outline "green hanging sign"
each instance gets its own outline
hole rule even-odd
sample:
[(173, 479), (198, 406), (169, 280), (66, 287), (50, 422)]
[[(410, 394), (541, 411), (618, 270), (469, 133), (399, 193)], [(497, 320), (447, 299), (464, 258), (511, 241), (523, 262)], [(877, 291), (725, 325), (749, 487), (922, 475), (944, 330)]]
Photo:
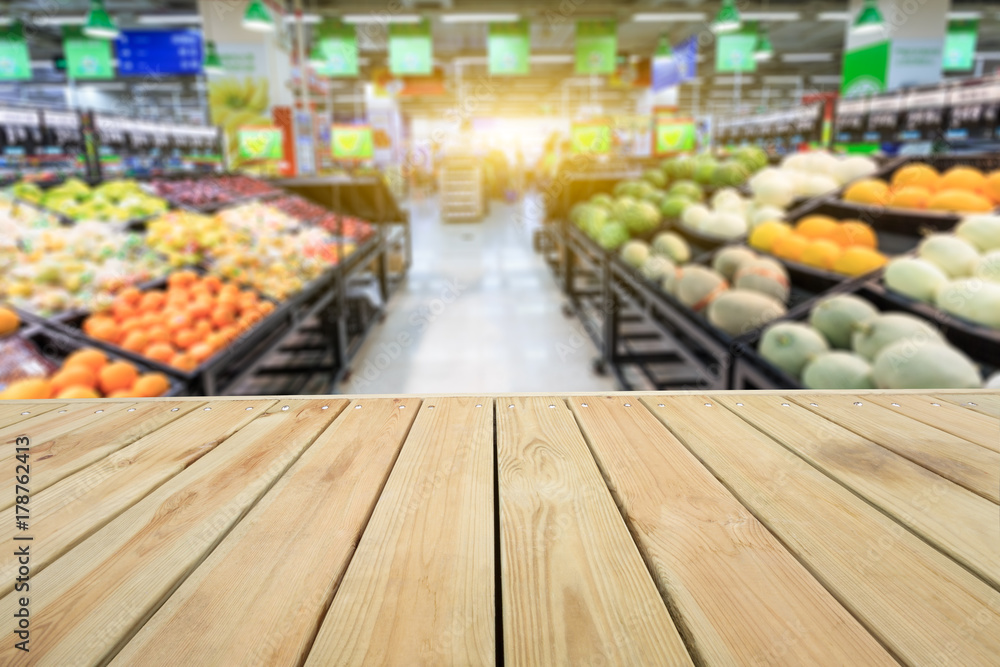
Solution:
[(372, 130), (370, 126), (364, 125), (333, 125), (331, 132), (331, 152), (334, 159), (339, 160), (369, 160), (374, 158), (374, 146)]
[(601, 122), (593, 122), (589, 123), (574, 123), (571, 129), (571, 149), (573, 153), (582, 154), (604, 154), (610, 152), (612, 141), (612, 130), (609, 124)]
[(0, 80), (29, 80), (32, 76), (29, 51), (23, 35), (23, 29), (20, 23), (15, 23), (9, 27), (0, 39)]
[(693, 150), (697, 147), (695, 122), (688, 120), (666, 119), (657, 119), (655, 130), (655, 151), (657, 155), (662, 155)]
[(239, 156), (247, 160), (279, 160), (283, 158), (283, 134), (280, 128), (268, 126), (244, 127), (239, 129), (237, 134), (238, 150)]
[(390, 72), (395, 75), (413, 75), (430, 76), (433, 71), (433, 54), (431, 30), (430, 23), (425, 20), (418, 24), (390, 24), (389, 29), (389, 40), (388, 47)]
[(844, 53), (841, 94), (844, 97), (856, 97), (877, 94), (883, 92), (887, 89), (887, 79), (891, 45), (889, 41), (885, 41)]
[(576, 60), (576, 74), (613, 74), (616, 70), (617, 40), (617, 25), (615, 21), (578, 21), (576, 25), (576, 38), (575, 42)]
[(529, 74), (530, 31), (528, 22), (521, 22), (509, 23), (491, 23), (489, 27), (488, 42), (488, 62), (490, 75), (525, 75)]
[(325, 65), (316, 68), (317, 73), (324, 76), (337, 77), (358, 77), (358, 49), (355, 27), (333, 19), (326, 19), (317, 27), (317, 35), (320, 52), (325, 56)]
[(965, 71), (974, 68), (974, 57), (978, 39), (979, 20), (965, 20), (961, 21), (950, 21), (948, 27), (943, 50), (943, 59), (942, 70), (947, 71)]
[(66, 74), (69, 79), (112, 79), (115, 75), (113, 66), (112, 49), (112, 40), (96, 39), (90, 39), (83, 35), (81, 26), (63, 26), (64, 48), (66, 63)]
[(758, 35), (755, 27), (746, 27), (736, 32), (718, 35), (716, 47), (716, 61), (715, 68), (718, 73), (730, 72), (735, 73), (755, 72), (757, 62), (754, 56), (758, 40)]

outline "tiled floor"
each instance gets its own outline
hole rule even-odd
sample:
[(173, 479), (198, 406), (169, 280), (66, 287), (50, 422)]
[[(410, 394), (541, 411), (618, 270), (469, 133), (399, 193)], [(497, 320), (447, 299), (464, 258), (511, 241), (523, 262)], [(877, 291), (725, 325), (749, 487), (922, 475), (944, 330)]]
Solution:
[(482, 223), (441, 223), (435, 199), (415, 203), (411, 209), (414, 258), (408, 281), (390, 300), (386, 321), (375, 328), (354, 361), (352, 374), (340, 388), (343, 393), (437, 393), (610, 391), (618, 389), (613, 378), (594, 375), (590, 363), (597, 353), (578, 321), (561, 313), (562, 296), (542, 258), (531, 249), (531, 233), (539, 208), (532, 200), (513, 206), (493, 202), (489, 216)]

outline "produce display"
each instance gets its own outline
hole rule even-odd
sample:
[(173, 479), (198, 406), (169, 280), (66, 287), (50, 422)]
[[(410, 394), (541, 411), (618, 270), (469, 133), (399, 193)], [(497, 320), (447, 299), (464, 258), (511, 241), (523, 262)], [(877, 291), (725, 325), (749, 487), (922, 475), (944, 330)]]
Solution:
[(780, 166), (764, 168), (748, 181), (755, 202), (762, 206), (766, 205), (784, 209), (797, 199), (821, 196), (832, 193), (847, 184), (870, 176), (877, 171), (877, 164), (869, 158), (858, 156), (841, 157), (832, 155), (824, 151), (793, 153), (784, 158)]
[(325, 208), (300, 197), (293, 195), (278, 197), (268, 202), (273, 207), (303, 222), (316, 220), (325, 216), (329, 213)]
[(123, 222), (145, 218), (164, 212), (168, 209), (168, 204), (164, 199), (146, 193), (137, 182), (130, 180), (111, 180), (92, 188), (79, 179), (71, 178), (63, 183), (44, 191), (31, 183), (16, 184), (11, 191), (15, 197), (34, 203), (74, 221)]
[(92, 337), (182, 371), (192, 371), (231, 344), (237, 337), (274, 310), (274, 304), (260, 299), (255, 292), (247, 290), (213, 276), (202, 277), (192, 271), (177, 271), (168, 276), (166, 289), (140, 290), (131, 287), (122, 291), (108, 308), (85, 318), (82, 327), (84, 332)]
[(749, 245), (756, 250), (769, 253), (781, 259), (849, 276), (865, 275), (881, 267), (888, 261), (886, 256), (879, 252), (877, 235), (870, 226), (858, 220), (838, 221), (825, 215), (809, 215), (801, 219), (793, 226), (781, 221), (768, 221), (756, 227), (748, 238)]
[(864, 179), (851, 184), (843, 194), (844, 201), (860, 204), (885, 207), (955, 213), (983, 213), (993, 211), (1000, 203), (1000, 170), (986, 173), (972, 166), (955, 166), (942, 173), (927, 163), (912, 163), (897, 169), (889, 182), (881, 179)]
[(14, 200), (7, 196), (0, 196), (0, 243), (10, 241), (24, 230), (36, 228), (50, 228), (58, 226), (60, 223), (57, 217), (37, 207)]

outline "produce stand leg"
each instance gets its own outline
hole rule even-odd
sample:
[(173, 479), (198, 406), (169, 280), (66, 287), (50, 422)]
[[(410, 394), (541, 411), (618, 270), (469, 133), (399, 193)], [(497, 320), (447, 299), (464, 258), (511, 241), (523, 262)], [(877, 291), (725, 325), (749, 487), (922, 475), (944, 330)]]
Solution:
[(614, 290), (612, 272), (610, 261), (605, 257), (601, 265), (602, 285), (602, 298), (601, 307), (603, 311), (603, 334), (602, 361), (608, 366), (613, 367), (617, 364), (618, 316), (617, 297)]

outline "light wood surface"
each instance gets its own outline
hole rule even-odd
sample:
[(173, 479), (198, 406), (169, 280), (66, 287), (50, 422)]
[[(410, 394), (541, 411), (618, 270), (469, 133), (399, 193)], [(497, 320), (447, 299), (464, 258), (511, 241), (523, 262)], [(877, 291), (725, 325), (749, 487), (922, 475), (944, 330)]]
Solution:
[[(1000, 392), (747, 392), (419, 397), (259, 397), (0, 402), (0, 465), (0, 537), (8, 546), (0, 560), (0, 665), (312, 665), (882, 665), (995, 665), (1000, 651), (1000, 454), (996, 446)], [(16, 437), (30, 436), (28, 494), (17, 486)], [(30, 653), (16, 649), (19, 608), (30, 608)], [(15, 590), (17, 566), (30, 570), (30, 590)], [(28, 566), (13, 552), (28, 547)]]
[[(498, 398), (497, 439), (505, 663), (513, 665), (634, 665), (646, 662), (654, 655), (660, 664), (693, 664), (633, 540), (566, 404), (557, 398)], [(545, 624), (538, 619), (553, 619)]]
[[(493, 400), (473, 397), (424, 401), (316, 639), (305, 665), (493, 665), (496, 660), (495, 615), (493, 445)], [(406, 410), (418, 408), (410, 401)]]

